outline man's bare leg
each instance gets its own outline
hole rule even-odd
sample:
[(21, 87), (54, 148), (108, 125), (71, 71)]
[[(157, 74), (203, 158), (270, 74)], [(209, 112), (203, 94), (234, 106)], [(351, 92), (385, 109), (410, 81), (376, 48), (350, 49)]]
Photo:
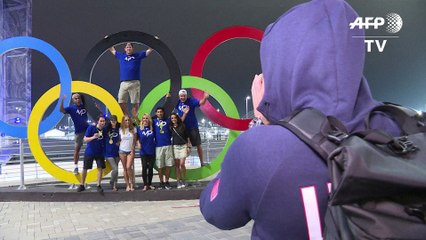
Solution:
[(204, 162), (203, 151), (201, 144), (199, 145), (197, 145), (197, 152), (200, 160), (201, 166), (204, 166)]
[(122, 110), (124, 115), (128, 115), (128, 112), (127, 103), (119, 103), (120, 106)]
[[(138, 113), (139, 103), (134, 103), (136, 104), (132, 104), (132, 117), (137, 120), (138, 120)], [(138, 122), (139, 124), (139, 121)]]
[(74, 172), (73, 170), (74, 175), (78, 175), (78, 166), (79, 156), (81, 148), (82, 147), (77, 144), (75, 144), (74, 155), (73, 153), (74, 164), (75, 168), (74, 166)]

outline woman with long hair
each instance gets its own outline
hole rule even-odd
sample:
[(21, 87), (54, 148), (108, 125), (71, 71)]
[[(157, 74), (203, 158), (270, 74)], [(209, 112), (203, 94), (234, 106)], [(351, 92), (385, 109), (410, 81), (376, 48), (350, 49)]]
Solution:
[(110, 183), (111, 186), (113, 191), (117, 191), (118, 190), (117, 186), (118, 174), (118, 164), (120, 160), (119, 153), (119, 135), (120, 123), (117, 122), (117, 116), (112, 114), (109, 118), (110, 122), (107, 126), (106, 130), (107, 134), (107, 136), (105, 139), (106, 143), (105, 144), (105, 157), (110, 164), (112, 168)]
[(153, 130), (153, 122), (151, 117), (148, 113), (144, 113), (142, 117), (139, 128), (137, 128), (138, 137), (140, 146), (140, 152), (142, 167), (142, 177), (144, 185), (143, 191), (152, 190), (156, 189), (152, 185), (153, 172), (153, 168), (155, 160), (155, 136)]
[(120, 138), (119, 155), (122, 162), (123, 168), (123, 175), (126, 185), (126, 191), (134, 191), (133, 172), (133, 167), (135, 148), (137, 138), (136, 135), (137, 131), (134, 127), (129, 116), (125, 114), (122, 119), (120, 130), (119, 132)]
[(172, 135), (172, 141), (174, 157), (175, 161), (176, 173), (177, 187), (178, 189), (182, 188), (186, 186), (185, 180), (186, 172), (185, 162), (186, 158), (189, 154), (191, 149), (190, 144), (189, 134), (182, 120), (176, 113), (172, 113), (170, 117), (171, 122), (170, 127)]

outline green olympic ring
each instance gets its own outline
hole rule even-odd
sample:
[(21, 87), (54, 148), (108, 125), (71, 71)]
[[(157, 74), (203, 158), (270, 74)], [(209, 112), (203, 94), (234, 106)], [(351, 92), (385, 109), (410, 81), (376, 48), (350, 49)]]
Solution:
[[(240, 118), (239, 114), (234, 102), (228, 94), (219, 86), (215, 84), (215, 83), (203, 78), (192, 76), (182, 76), (182, 88), (194, 88), (209, 92), (209, 94), (215, 98), (228, 116), (235, 118)], [(187, 169), (186, 176), (186, 180), (197, 180), (206, 178), (214, 174), (220, 170), (221, 164), (228, 149), (232, 143), (239, 135), (241, 131), (230, 130), (227, 141), (223, 149), (217, 157), (208, 165), (200, 168), (192, 169)], [(153, 109), (158, 101), (162, 99), (168, 92), (170, 88), (170, 80), (167, 80), (158, 85), (147, 94), (140, 106), (138, 112), (139, 119), (144, 113), (150, 113)], [(175, 171), (171, 171), (171, 177), (175, 179)]]

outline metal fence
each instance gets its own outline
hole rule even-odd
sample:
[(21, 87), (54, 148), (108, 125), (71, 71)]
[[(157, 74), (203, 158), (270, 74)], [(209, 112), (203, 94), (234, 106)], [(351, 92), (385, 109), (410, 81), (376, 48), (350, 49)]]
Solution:
[[(16, 186), (21, 190), (26, 189), (25, 184), (38, 184), (57, 181), (38, 164), (31, 153), (26, 139), (20, 139), (5, 137), (0, 137), (0, 187), (12, 186)], [(68, 136), (61, 138), (41, 138), (41, 143), (45, 153), (51, 161), (61, 168), (71, 171), (74, 169), (73, 157), (74, 145), (73, 139)], [(209, 163), (214, 160), (223, 149), (228, 137), (226, 134), (219, 136), (200, 131), (205, 162)], [(186, 160), (186, 166), (188, 169), (200, 167), (200, 163), (196, 147), (193, 150)], [(135, 174), (139, 178), (142, 168), (140, 158), (137, 149), (134, 164)], [(80, 161), (79, 166), (81, 169), (85, 146), (84, 144), (80, 154)], [(119, 176), (122, 176), (122, 167), (120, 163), (119, 170)], [(109, 178), (108, 174), (105, 178)]]

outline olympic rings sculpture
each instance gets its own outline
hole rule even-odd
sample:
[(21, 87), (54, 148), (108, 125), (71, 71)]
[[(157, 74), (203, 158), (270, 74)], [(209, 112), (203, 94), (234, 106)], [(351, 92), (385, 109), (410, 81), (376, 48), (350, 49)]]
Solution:
[[(56, 85), (43, 94), (36, 103), (30, 115), (28, 123), (28, 142), (32, 153), (37, 161), (43, 169), (54, 177), (64, 182), (76, 184), (81, 183), (81, 174), (76, 175), (59, 167), (48, 159), (43, 150), (40, 144), (40, 140), (38, 132), (39, 124), (47, 108), (57, 97), (60, 85)], [(111, 111), (111, 113), (116, 115), (120, 120), (123, 115), (121, 108), (116, 100), (109, 92), (97, 85), (82, 81), (72, 81), (72, 87), (73, 91), (89, 94), (105, 103)], [(97, 178), (97, 170), (95, 169), (88, 171), (87, 178), (87, 182), (94, 182)], [(111, 167), (108, 161), (106, 161), (107, 168), (103, 172), (103, 177), (111, 171)]]
[[(164, 59), (169, 69), (170, 79), (158, 85), (148, 93), (141, 104), (138, 112), (139, 116), (145, 112), (151, 112), (156, 103), (168, 92), (177, 93), (181, 87), (186, 88), (192, 88), (193, 96), (199, 99), (203, 91), (209, 92), (211, 96), (215, 98), (224, 110), (226, 115), (217, 112), (210, 103), (201, 107), (202, 112), (214, 122), (230, 130), (228, 139), (223, 150), (209, 166), (187, 170), (187, 180), (196, 180), (206, 178), (219, 171), (226, 151), (242, 130), (247, 130), (250, 119), (240, 120), (237, 108), (231, 98), (224, 90), (214, 83), (202, 77), (202, 69), (208, 55), (218, 46), (224, 42), (236, 38), (247, 38), (260, 41), (263, 34), (261, 30), (251, 27), (241, 26), (226, 28), (213, 35), (201, 46), (193, 60), (190, 73), (193, 76), (181, 76), (180, 69), (174, 56), (165, 44), (151, 35), (139, 32), (127, 31), (114, 34), (96, 44), (85, 58), (79, 80), (71, 81), (71, 73), (63, 56), (51, 45), (39, 39), (31, 37), (14, 37), (0, 41), (0, 55), (17, 48), (31, 48), (45, 54), (55, 66), (59, 74), (60, 84), (53, 87), (43, 94), (34, 106), (29, 118), (27, 127), (19, 127), (10, 125), (0, 120), (0, 131), (11, 137), (28, 138), (30, 149), (34, 157), (44, 170), (61, 181), (76, 184), (81, 183), (81, 175), (76, 176), (70, 171), (64, 170), (53, 163), (45, 154), (40, 143), (39, 135), (46, 132), (55, 126), (62, 116), (59, 110), (59, 100), (52, 113), (43, 120), (42, 119), (47, 107), (62, 95), (67, 95), (66, 103), (70, 100), (71, 92), (80, 92), (88, 94), (96, 98), (105, 104), (110, 111), (121, 119), (123, 113), (115, 98), (107, 91), (98, 85), (91, 83), (91, 77), (94, 66), (102, 54), (111, 47), (117, 44), (125, 42), (134, 42), (146, 44), (158, 52)], [(88, 171), (87, 182), (96, 182), (96, 169)], [(166, 106), (167, 111), (173, 109), (177, 102), (177, 98)], [(104, 177), (110, 172), (111, 166), (107, 162), (107, 168), (103, 173)]]
[[(209, 54), (217, 47), (221, 44), (231, 39), (240, 38), (247, 38), (255, 40), (260, 42), (263, 35), (263, 31), (251, 27), (241, 26), (226, 28), (216, 33), (207, 39), (201, 46), (194, 57), (190, 71), (190, 75), (202, 77), (202, 71), (206, 60)], [(249, 122), (252, 120), (250, 119), (242, 119), (244, 120), (230, 118), (217, 111), (210, 103), (207, 99), (205, 104), (200, 107), (201, 111), (210, 119), (221, 126), (229, 129), (238, 130), (242, 131), (247, 130)], [(203, 92), (193, 88), (192, 93), (195, 98), (201, 99), (203, 96)]]
[[(61, 54), (51, 45), (41, 40), (30, 37), (14, 37), (0, 41), (0, 55), (1, 55), (8, 51), (19, 48), (29, 48), (37, 50), (47, 56), (55, 66), (59, 74), (60, 83), (61, 83), (59, 96), (67, 95), (66, 102), (69, 102), (71, 90), (71, 73), (65, 60)], [(52, 128), (59, 122), (63, 115), (59, 110), (59, 100), (54, 110), (47, 118), (40, 123), (40, 134), (44, 133)], [(10, 125), (0, 120), (0, 130), (7, 135), (14, 137), (23, 138), (27, 138), (27, 127), (19, 127)]]

